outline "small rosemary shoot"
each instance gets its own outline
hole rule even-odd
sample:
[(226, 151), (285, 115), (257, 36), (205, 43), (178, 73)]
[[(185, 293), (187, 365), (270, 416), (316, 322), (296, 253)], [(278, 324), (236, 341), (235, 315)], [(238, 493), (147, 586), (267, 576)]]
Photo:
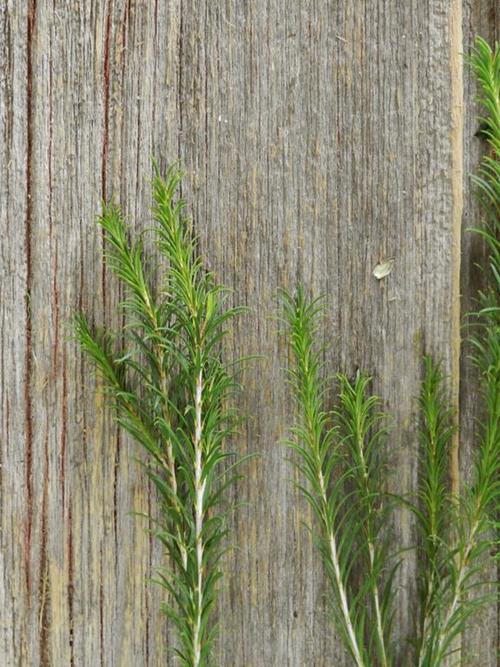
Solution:
[[(317, 526), (312, 528), (331, 588), (333, 619), (347, 649), (357, 667), (377, 665), (385, 667), (391, 664), (390, 628), (392, 598), (390, 580), (384, 586), (381, 582), (386, 563), (385, 541), (381, 536), (386, 510), (380, 485), (382, 481), (379, 447), (384, 433), (378, 398), (367, 393), (370, 378), (359, 372), (352, 383), (345, 375), (339, 375), (339, 401), (336, 409), (329, 412), (324, 406), (328, 385), (323, 376), (321, 353), (314, 345), (323, 309), (319, 301), (309, 301), (300, 287), (295, 296), (283, 290), (282, 297), (293, 361), (289, 374), (297, 406), (297, 421), (291, 430), (292, 437), (284, 442), (295, 452), (294, 462), (303, 479), (298, 487), (314, 512)], [(365, 573), (361, 583), (356, 581), (353, 570), (355, 563)]]
[(419, 619), (416, 636), (418, 666), (434, 664), (430, 658), (435, 650), (434, 636), (453, 569), (453, 551), (449, 545), (457, 525), (458, 515), (449, 488), (449, 468), (451, 441), (454, 430), (453, 417), (445, 391), (443, 374), (440, 366), (427, 355), (424, 359), (424, 376), (421, 386), (419, 404), (421, 421), (420, 434), (420, 461), (418, 501), (412, 508), (418, 520), (417, 524), (421, 542), (418, 556), (420, 600)]
[(155, 225), (152, 231), (161, 257), (165, 260), (160, 288), (154, 293), (148, 280), (141, 238), (129, 241), (129, 231), (118, 206), (106, 204), (98, 221), (104, 232), (107, 264), (125, 286), (126, 298), (121, 304), (127, 324), (116, 334), (92, 328), (83, 313), (76, 317), (75, 332), (82, 349), (93, 361), (104, 381), (117, 421), (143, 448), (146, 454), (145, 469), (157, 490), (159, 502), (158, 517), (154, 517), (155, 534), (164, 546), (170, 560), (158, 571), (157, 580), (169, 594), (163, 609), (177, 629), (179, 645), (175, 652), (181, 664), (187, 667), (204, 667), (208, 665), (216, 629), (210, 621), (221, 575), (220, 559), (226, 534), (226, 490), (236, 477), (230, 472), (239, 461), (228, 467), (225, 460), (231, 455), (223, 449), (224, 439), (234, 431), (237, 416), (229, 406), (231, 396), (237, 388), (235, 376), (239, 363), (225, 364), (220, 349), (226, 325), (242, 309), (225, 307), (225, 291), (204, 268), (196, 250), (197, 244), (184, 213), (185, 203), (175, 195), (183, 174), (174, 166), (169, 169), (164, 180), (156, 170), (153, 183), (154, 215)]
[[(417, 636), (417, 664), (421, 667), (440, 667), (454, 649), (454, 640), (465, 628), (468, 620), (482, 606), (492, 600), (492, 596), (480, 590), (484, 565), (482, 555), (493, 550), (495, 541), (491, 531), (491, 520), (498, 510), (500, 463), (500, 440), (498, 433), (500, 414), (499, 388), (500, 366), (500, 353), (497, 367), (496, 404), (488, 403), (488, 415), (480, 433), (478, 449), (475, 458), (474, 480), (455, 499), (450, 494), (448, 478), (449, 447), (453, 430), (451, 412), (444, 394), (444, 380), (439, 367), (426, 357), (426, 367), (420, 400), (422, 419), (422, 466), (419, 493), (420, 506), (415, 509), (421, 538), (422, 548), (419, 560), (421, 591), (420, 619)], [(494, 393), (486, 380), (486, 392)], [(496, 416), (491, 416), (491, 407), (496, 411)]]

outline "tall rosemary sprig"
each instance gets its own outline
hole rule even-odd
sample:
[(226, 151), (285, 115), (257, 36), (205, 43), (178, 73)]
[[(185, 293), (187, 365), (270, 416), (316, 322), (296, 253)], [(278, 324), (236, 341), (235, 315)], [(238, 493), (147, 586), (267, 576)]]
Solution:
[(161, 285), (155, 295), (148, 282), (141, 239), (128, 241), (128, 230), (120, 210), (113, 204), (105, 206), (98, 221), (104, 232), (108, 265), (126, 287), (126, 297), (122, 303), (127, 323), (118, 336), (91, 328), (82, 313), (75, 320), (75, 332), (82, 349), (91, 357), (104, 380), (117, 420), (146, 451), (146, 472), (156, 487), (159, 498), (159, 516), (155, 518), (155, 534), (165, 547), (170, 562), (159, 569), (157, 581), (170, 593), (171, 601), (164, 604), (164, 610), (177, 628), (180, 645), (175, 651), (181, 663), (187, 667), (204, 667), (208, 665), (216, 629), (209, 624), (210, 614), (217, 597), (218, 582), (222, 574), (219, 563), (227, 530), (223, 503), (226, 489), (236, 477), (224, 474), (224, 460), (231, 455), (223, 450), (223, 441), (234, 429), (236, 416), (228, 406), (230, 396), (237, 387), (234, 374), (237, 366), (224, 364), (221, 354), (221, 341), (225, 333), (225, 324), (242, 309), (224, 307), (225, 291), (204, 268), (196, 250), (196, 239), (190, 231), (184, 212), (184, 201), (175, 198), (182, 174), (175, 166), (169, 169), (164, 180), (157, 171), (153, 183), (154, 217), (156, 224), (153, 231), (160, 254), (166, 261)]
[[(381, 495), (378, 485), (376, 449), (383, 431), (379, 427), (380, 416), (376, 411), (378, 399), (366, 395), (369, 378), (359, 373), (352, 385), (345, 376), (339, 376), (340, 387), (339, 406), (334, 413), (323, 408), (328, 385), (322, 374), (321, 351), (314, 346), (322, 310), (319, 300), (309, 301), (301, 287), (294, 296), (283, 290), (282, 297), (293, 361), (289, 374), (297, 406), (297, 422), (291, 431), (293, 437), (284, 442), (297, 453), (294, 462), (304, 479), (298, 486), (316, 516), (317, 528), (313, 530), (331, 588), (333, 617), (343, 640), (357, 667), (379, 664), (386, 666), (390, 664), (388, 632), (390, 624), (390, 586), (381, 590), (380, 581), (383, 562), (383, 549), (379, 540)], [(356, 585), (353, 566), (365, 559), (365, 576), (361, 584)]]
[[(472, 339), (476, 352), (474, 359), (482, 375), (487, 417), (483, 427), (483, 437), (488, 444), (489, 459), (494, 462), (496, 456), (496, 467), (488, 461), (484, 461), (484, 470), (478, 471), (478, 477), (486, 479), (496, 471), (498, 481), (499, 431), (499, 408), (500, 310), (500, 45), (496, 42), (493, 50), (482, 38), (477, 38), (476, 46), (470, 61), (482, 90), (481, 102), (487, 116), (483, 119), (484, 131), (490, 150), (484, 157), (478, 173), (474, 179), (485, 220), (482, 227), (474, 229), (484, 237), (489, 254), (488, 286), (486, 290), (480, 293), (481, 310), (478, 314), (480, 333)], [(500, 511), (497, 494), (496, 498), (484, 498), (485, 503), (493, 508), (491, 512), (496, 539), (496, 557), (500, 558), (498, 546), (500, 542)]]

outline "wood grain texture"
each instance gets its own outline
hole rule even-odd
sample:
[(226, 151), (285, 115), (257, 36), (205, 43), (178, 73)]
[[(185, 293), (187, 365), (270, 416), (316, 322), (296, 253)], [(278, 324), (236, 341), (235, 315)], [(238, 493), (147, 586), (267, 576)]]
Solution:
[[(476, 110), (471, 79), (466, 70), (463, 108), (454, 74), (458, 23), (463, 15), (463, 52), (468, 50), (476, 32), (491, 37), (498, 22), (494, 0), (333, 2), (328, 0), (215, 0), (88, 0), (76, 4), (58, 0), (0, 1), (0, 222), (1, 226), (0, 379), (0, 666), (152, 666), (171, 664), (172, 639), (159, 612), (161, 592), (145, 581), (163, 556), (133, 512), (154, 508), (155, 497), (134, 460), (136, 446), (113, 426), (96, 381), (67, 335), (67, 323), (76, 308), (84, 308), (96, 322), (117, 325), (118, 286), (102, 260), (102, 240), (93, 223), (101, 199), (114, 196), (123, 206), (134, 229), (143, 230), (149, 223), (151, 156), (163, 166), (179, 157), (188, 171), (183, 187), (207, 263), (234, 292), (234, 301), (251, 307), (230, 338), (230, 352), (265, 356), (246, 376), (241, 408), (249, 419), (233, 445), (241, 452), (258, 452), (234, 494), (244, 505), (233, 519), (233, 540), (239, 549), (226, 556), (226, 576), (218, 612), (221, 628), (217, 663), (225, 667), (350, 665), (326, 618), (323, 575), (303, 522), (311, 517), (290, 483), (294, 474), (278, 442), (291, 418), (291, 399), (282, 379), (287, 350), (276, 319), (277, 288), (303, 282), (325, 295), (328, 310), (324, 333), (330, 370), (367, 368), (394, 421), (389, 450), (392, 464), (391, 489), (405, 492), (415, 487), (417, 466), (415, 407), (424, 349), (441, 356), (461, 393), (461, 475), (466, 480), (473, 446), (471, 419), (476, 413), (476, 378), (464, 360), (459, 379), (452, 352), (457, 343), (457, 270), (459, 255), (457, 171), (463, 122), (464, 174), (472, 172), (483, 150), (473, 135)], [(463, 639), (463, 665), (496, 666), (498, 613), (490, 607)], [(397, 632), (400, 665), (412, 664), (408, 637), (416, 586), (411, 555), (399, 574)], [(462, 234), (462, 289), (466, 311), (477, 284), (473, 268), (481, 244)], [(406, 512), (398, 515), (392, 528), (401, 547), (414, 543), (414, 526)], [(392, 274), (379, 283), (371, 273), (376, 264), (387, 256), (396, 258)], [(464, 228), (476, 217), (468, 182), (464, 176)]]

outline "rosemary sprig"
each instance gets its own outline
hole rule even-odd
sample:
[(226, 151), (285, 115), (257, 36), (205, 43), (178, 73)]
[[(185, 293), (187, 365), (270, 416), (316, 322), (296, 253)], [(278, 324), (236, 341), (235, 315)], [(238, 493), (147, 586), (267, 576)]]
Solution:
[(433, 637), (437, 620), (440, 616), (447, 585), (452, 573), (449, 568), (453, 566), (453, 556), (449, 543), (454, 538), (453, 527), (457, 525), (458, 515), (449, 488), (449, 466), (451, 441), (454, 430), (452, 414), (444, 387), (444, 378), (440, 365), (436, 363), (427, 355), (424, 359), (424, 376), (421, 387), (419, 402), (421, 420), (420, 441), (421, 448), (418, 496), (419, 503), (413, 507), (418, 520), (418, 525), (421, 542), (418, 561), (419, 569), (420, 598), (419, 621), (416, 638), (418, 662), (419, 667), (430, 664), (429, 660), (434, 650), (434, 642)]
[(172, 600), (162, 607), (176, 627), (180, 644), (175, 651), (182, 665), (189, 667), (204, 667), (209, 664), (211, 651), (217, 628), (210, 626), (210, 614), (217, 598), (218, 582), (222, 575), (219, 563), (227, 530), (223, 505), (227, 488), (236, 477), (226, 476), (224, 462), (231, 455), (223, 449), (223, 442), (235, 427), (236, 415), (228, 406), (231, 395), (237, 388), (235, 377), (237, 364), (226, 365), (220, 354), (226, 324), (242, 309), (224, 307), (225, 291), (204, 268), (196, 250), (196, 239), (190, 231), (184, 212), (184, 201), (175, 199), (182, 174), (175, 166), (169, 169), (164, 180), (157, 171), (153, 182), (154, 218), (156, 224), (153, 231), (160, 254), (167, 262), (160, 289), (155, 295), (148, 283), (140, 238), (129, 242), (127, 228), (120, 210), (113, 204), (105, 206), (98, 222), (104, 231), (107, 263), (126, 287), (126, 298), (121, 304), (128, 322), (120, 333), (122, 348), (117, 347), (118, 336), (91, 328), (82, 313), (75, 318), (75, 332), (82, 349), (90, 356), (104, 380), (118, 422), (144, 448), (146, 472), (158, 491), (160, 516), (155, 518), (155, 534), (165, 547), (170, 561), (158, 570), (157, 580), (169, 593)]
[[(321, 351), (314, 346), (322, 310), (319, 300), (309, 301), (301, 287), (294, 297), (284, 290), (282, 297), (293, 361), (289, 374), (297, 406), (297, 422), (291, 431), (293, 437), (284, 442), (297, 454), (294, 463), (305, 480), (297, 485), (316, 515), (317, 527), (313, 530), (331, 588), (333, 618), (344, 642), (357, 667), (366, 667), (377, 664), (386, 666), (391, 664), (389, 636), (392, 598), (390, 582), (383, 588), (380, 583), (385, 553), (382, 540), (378, 539), (382, 521), (380, 480), (377, 448), (383, 434), (377, 409), (379, 402), (375, 396), (367, 396), (368, 377), (359, 373), (352, 384), (345, 375), (339, 376), (340, 391), (338, 408), (332, 413), (323, 408), (328, 386), (322, 375)], [(365, 579), (357, 587), (353, 574), (353, 563), (361, 564), (365, 560)]]
[[(421, 610), (417, 646), (418, 667), (440, 667), (447, 656), (452, 652), (454, 639), (465, 629), (468, 620), (480, 607), (492, 600), (491, 594), (477, 592), (484, 564), (481, 557), (493, 547), (494, 539), (489, 531), (491, 511), (498, 511), (500, 461), (499, 454), (498, 422), (500, 418), (498, 395), (500, 384), (496, 386), (496, 405), (487, 408), (497, 410), (494, 427), (490, 413), (483, 427), (475, 462), (475, 480), (456, 499), (450, 496), (447, 481), (447, 465), (452, 428), (451, 412), (443, 395), (443, 378), (438, 366), (426, 359), (426, 371), (420, 401), (424, 419), (423, 436), (423, 465), (420, 495), (421, 507), (416, 512), (422, 537), (423, 556), (419, 561), (421, 576)], [(496, 370), (500, 379), (500, 364)]]

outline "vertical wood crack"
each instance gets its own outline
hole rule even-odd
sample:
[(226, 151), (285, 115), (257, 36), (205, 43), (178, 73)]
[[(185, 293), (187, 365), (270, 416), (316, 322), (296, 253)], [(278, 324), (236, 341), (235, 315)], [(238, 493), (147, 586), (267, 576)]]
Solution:
[(32, 367), (32, 329), (31, 306), (32, 274), (32, 248), (31, 240), (33, 212), (32, 190), (33, 174), (33, 107), (32, 103), (33, 89), (33, 43), (35, 31), (36, 5), (36, 0), (30, 0), (28, 5), (26, 42), (27, 60), (26, 85), (26, 131), (27, 135), (26, 172), (26, 201), (25, 234), (26, 281), (25, 304), (25, 313), (26, 329), (25, 333), (26, 345), (24, 384), (25, 428), (25, 475), (27, 511), (24, 549), (26, 589), (29, 597), (31, 590), (31, 572), (30, 559), (33, 516), (33, 435), (31, 385)]

